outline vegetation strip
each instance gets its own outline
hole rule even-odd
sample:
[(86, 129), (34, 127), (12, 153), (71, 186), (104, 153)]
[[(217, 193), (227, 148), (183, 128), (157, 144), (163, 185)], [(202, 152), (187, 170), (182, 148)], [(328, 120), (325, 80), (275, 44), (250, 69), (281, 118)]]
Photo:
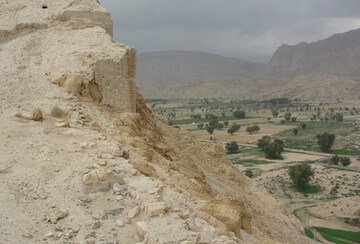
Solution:
[[(315, 229), (327, 240), (335, 243), (338, 244), (360, 243), (360, 232), (354, 232), (342, 230), (326, 228), (322, 227), (312, 227)], [(351, 242), (346, 242), (349, 241)]]

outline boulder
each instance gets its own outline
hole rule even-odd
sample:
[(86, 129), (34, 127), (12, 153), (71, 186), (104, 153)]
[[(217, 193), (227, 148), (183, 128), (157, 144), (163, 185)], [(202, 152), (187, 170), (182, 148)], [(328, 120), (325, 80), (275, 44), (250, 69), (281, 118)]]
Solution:
[(152, 216), (157, 216), (161, 214), (165, 214), (169, 208), (165, 202), (155, 202), (153, 203), (145, 203), (145, 211), (147, 215), (151, 217)]

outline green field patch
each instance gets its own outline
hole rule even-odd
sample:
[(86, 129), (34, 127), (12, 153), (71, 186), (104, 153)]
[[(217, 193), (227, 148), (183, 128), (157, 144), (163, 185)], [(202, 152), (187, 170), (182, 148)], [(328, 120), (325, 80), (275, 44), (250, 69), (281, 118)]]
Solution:
[(360, 243), (360, 232), (354, 232), (342, 230), (334, 229), (319, 227), (314, 227), (325, 239), (331, 242), (333, 242), (337, 244), (343, 244)]
[(308, 197), (309, 194), (315, 194), (321, 192), (322, 188), (316, 185), (306, 185), (304, 189), (297, 189), (295, 185), (293, 184), (291, 184), (290, 187), (291, 188), (295, 189), (296, 191), (300, 192), (305, 196), (303, 197)]
[(329, 152), (330, 154), (343, 155), (356, 156), (360, 156), (360, 151), (355, 149), (350, 150), (342, 149), (330, 149)]
[(234, 154), (241, 154), (255, 156), (263, 156), (263, 153), (260, 148), (244, 148), (240, 149), (236, 150), (238, 151), (232, 152), (226, 152), (227, 155)]
[[(186, 118), (188, 119), (170, 120), (170, 122), (174, 125), (186, 125), (194, 123), (208, 123), (214, 119), (210, 118), (200, 118), (202, 119)], [(232, 120), (245, 121), (251, 119), (257, 119), (262, 117), (252, 116), (246, 116), (245, 118), (241, 119), (239, 119), (233, 116), (225, 116), (223, 117), (221, 116), (216, 118), (216, 120), (220, 122), (225, 121), (234, 121)], [(224, 129), (226, 129), (225, 127)], [(230, 124), (231, 126), (231, 123)]]
[(312, 239), (314, 239), (314, 235), (312, 231), (309, 229), (305, 228), (304, 230), (306, 235), (307, 236)]
[[(298, 130), (298, 134), (294, 136), (293, 129), (288, 129), (273, 136), (277, 137), (283, 140), (286, 148), (297, 149), (308, 151), (313, 151), (320, 152), (320, 148), (317, 142), (316, 135), (326, 132), (330, 133), (335, 134), (335, 142), (333, 148), (336, 148), (330, 150), (330, 153), (340, 155), (360, 155), (359, 150), (353, 149), (349, 149), (355, 142), (350, 139), (354, 134), (354, 126), (350, 121), (336, 122), (337, 121), (325, 122), (314, 121), (310, 122), (305, 122), (306, 128), (303, 129), (299, 127)], [(299, 125), (303, 122), (287, 122), (286, 125)]]

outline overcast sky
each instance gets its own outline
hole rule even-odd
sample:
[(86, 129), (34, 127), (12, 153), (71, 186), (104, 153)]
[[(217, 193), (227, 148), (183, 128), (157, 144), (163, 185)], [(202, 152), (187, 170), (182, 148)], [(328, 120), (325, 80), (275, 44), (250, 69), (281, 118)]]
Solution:
[(291, 45), (297, 44), (302, 41), (311, 42), (326, 38), (332, 34), (344, 32), (354, 29), (360, 28), (360, 0), (99, 0), (110, 11), (114, 22), (114, 37), (116, 41), (136, 48), (139, 53), (163, 50), (186, 50), (207, 52), (259, 62), (267, 62), (276, 49), (283, 43)]

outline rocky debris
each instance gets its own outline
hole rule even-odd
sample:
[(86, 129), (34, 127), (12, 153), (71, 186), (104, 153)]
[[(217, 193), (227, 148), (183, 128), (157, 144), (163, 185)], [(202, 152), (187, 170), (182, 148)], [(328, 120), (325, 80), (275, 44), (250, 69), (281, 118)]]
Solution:
[(244, 204), (238, 200), (233, 199), (229, 197), (221, 196), (214, 198), (208, 203), (201, 208), (201, 211), (211, 215), (209, 216), (202, 214), (202, 215), (217, 226), (219, 231), (222, 232), (221, 229), (224, 227), (219, 226), (216, 219), (221, 221), (226, 226), (229, 231), (233, 231), (237, 235), (239, 235), (240, 228), (244, 229), (246, 232), (251, 233), (251, 216), (246, 214), (244, 208)]
[(61, 75), (55, 74), (52, 79), (52, 83), (64, 88), (67, 92), (75, 95), (79, 94), (81, 90), (81, 86), (82, 82), (78, 76), (76, 75), (67, 75), (63, 74)]
[(140, 210), (141, 209), (137, 206), (138, 207), (135, 207), (130, 210), (129, 211), (127, 215), (128, 219), (132, 219), (136, 217), (138, 214), (139, 216)]
[(220, 235), (226, 235), (228, 232), (228, 230), (225, 224), (220, 221), (214, 217), (209, 214), (208, 214), (204, 212), (198, 211), (197, 214), (198, 217), (203, 219), (210, 224), (215, 228), (217, 234)]
[(8, 164), (10, 165), (7, 165), (0, 167), (0, 173), (8, 173), (9, 171), (12, 167), (12, 165)]
[(42, 121), (43, 117), (42, 111), (38, 108), (37, 108), (32, 111), (33, 112), (26, 113), (23, 115), (19, 112), (15, 115), (20, 118), (24, 118), (29, 120), (38, 121)]
[(200, 238), (198, 242), (196, 243), (201, 244), (209, 244), (214, 243), (213, 239), (216, 238), (216, 237), (211, 230), (203, 230), (200, 234)]
[(54, 235), (54, 233), (52, 232), (50, 232), (44, 235), (46, 237), (53, 237)]
[(152, 203), (145, 203), (145, 213), (150, 217), (155, 216), (159, 216), (161, 214), (165, 214), (169, 208), (165, 202), (156, 202)]
[(179, 212), (179, 217), (184, 220), (189, 218), (190, 216), (190, 211), (186, 210), (184, 211), (180, 213)]
[(146, 223), (147, 222), (140, 221), (142, 222), (137, 222), (136, 225), (137, 234), (143, 239), (145, 239), (145, 236), (148, 232), (148, 227)]
[(90, 172), (83, 175), (83, 183), (86, 185), (88, 185), (96, 183), (100, 180), (99, 179), (95, 171), (90, 171)]
[(99, 220), (97, 221), (92, 225), (92, 229), (99, 229), (101, 227), (101, 223)]
[(65, 112), (63, 110), (56, 106), (54, 106), (51, 111), (51, 114), (53, 117), (60, 118), (65, 116)]
[(58, 86), (62, 86), (64, 83), (66, 79), (66, 75), (55, 74), (52, 78), (52, 83), (58, 85)]
[(121, 227), (125, 226), (125, 223), (121, 220), (116, 220), (115, 224), (117, 227)]
[[(85, 191), (88, 192), (104, 191), (103, 192), (109, 191), (114, 183), (118, 183), (119, 185), (124, 184), (124, 181), (119, 171), (115, 168), (111, 166), (109, 169), (109, 167), (99, 166), (98, 164), (94, 163), (92, 167), (85, 170), (83, 174), (83, 183), (85, 186)], [(120, 189), (119, 187), (115, 189)]]
[(64, 210), (59, 210), (55, 216), (51, 217), (46, 219), (47, 221), (53, 223), (51, 224), (56, 224), (58, 221), (59, 220), (64, 218), (68, 216), (69, 212), (68, 214), (68, 211)]
[(66, 120), (58, 119), (57, 120), (55, 126), (58, 127), (65, 127), (70, 128), (70, 123), (65, 121)]
[(124, 193), (126, 189), (127, 188), (123, 185), (120, 185), (117, 181), (115, 184), (114, 182), (113, 189), (115, 193), (115, 194), (119, 195)]
[(102, 166), (106, 166), (107, 164), (107, 162), (106, 161), (101, 159), (102, 160), (97, 160), (96, 163), (97, 165)]
[(20, 235), (23, 237), (28, 238), (30, 238), (28, 239), (33, 238), (33, 235), (29, 233), (24, 233)]

